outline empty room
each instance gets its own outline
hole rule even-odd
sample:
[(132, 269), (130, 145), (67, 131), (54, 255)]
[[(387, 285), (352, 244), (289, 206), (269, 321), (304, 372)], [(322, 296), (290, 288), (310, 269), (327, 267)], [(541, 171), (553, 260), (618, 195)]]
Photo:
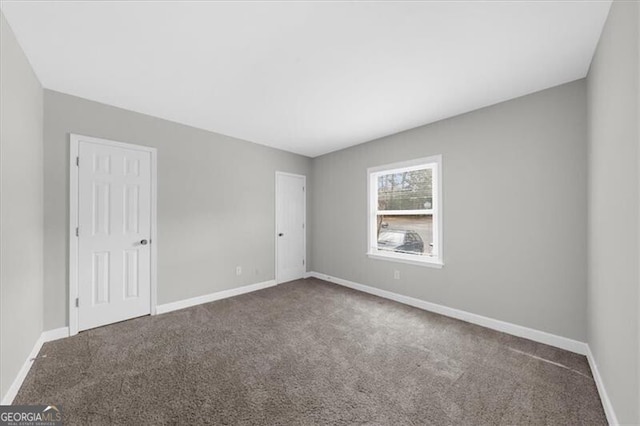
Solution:
[(0, 12), (0, 425), (352, 425), (640, 425), (640, 2), (634, 0), (454, 1), (1, 1)]

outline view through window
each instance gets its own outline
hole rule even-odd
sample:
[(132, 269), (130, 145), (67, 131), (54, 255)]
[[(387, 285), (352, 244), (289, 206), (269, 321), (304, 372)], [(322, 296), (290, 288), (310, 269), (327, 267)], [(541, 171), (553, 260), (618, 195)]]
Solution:
[(440, 246), (439, 237), (438, 186), (440, 157), (432, 158), (390, 165), (369, 170), (370, 228), (370, 254), (384, 257), (435, 263), (439, 261)]

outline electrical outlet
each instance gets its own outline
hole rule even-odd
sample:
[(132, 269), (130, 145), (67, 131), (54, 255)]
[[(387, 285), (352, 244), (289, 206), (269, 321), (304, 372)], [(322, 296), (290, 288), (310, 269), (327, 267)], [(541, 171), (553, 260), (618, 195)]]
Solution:
[(242, 270), (241, 266), (237, 266), (236, 269), (236, 275), (238, 275), (238, 276), (242, 274)]
[(395, 280), (399, 280), (400, 278), (400, 271), (398, 270), (394, 270), (394, 278)]

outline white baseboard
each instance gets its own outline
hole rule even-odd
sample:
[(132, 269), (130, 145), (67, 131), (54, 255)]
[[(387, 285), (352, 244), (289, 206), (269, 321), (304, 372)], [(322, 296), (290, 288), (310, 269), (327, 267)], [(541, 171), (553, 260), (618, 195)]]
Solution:
[(582, 342), (526, 327), (491, 318), (456, 309), (388, 291), (315, 272), (309, 272), (310, 276), (364, 292), (395, 301), (421, 309), (461, 320), (495, 330), (563, 349), (583, 355), (587, 355), (587, 344)]
[(264, 282), (253, 284), (231, 289), (221, 291), (201, 296), (160, 305), (157, 305), (156, 309), (156, 313), (161, 314), (198, 305), (222, 299), (228, 298), (277, 285), (275, 280), (270, 280)]
[(11, 405), (28, 373), (33, 363), (44, 343), (51, 341), (60, 339), (69, 336), (69, 328), (66, 327), (56, 329), (43, 332), (36, 341), (30, 353), (7, 392), (3, 397), (1, 403), (3, 405)]
[(69, 337), (69, 327), (62, 327), (55, 329), (46, 331), (42, 333), (43, 342), (47, 342)]
[(587, 358), (597, 387), (608, 422), (612, 426), (620, 424), (614, 411), (613, 406), (607, 392), (606, 391), (604, 383), (599, 371), (595, 358), (592, 352), (590, 346), (587, 349)]

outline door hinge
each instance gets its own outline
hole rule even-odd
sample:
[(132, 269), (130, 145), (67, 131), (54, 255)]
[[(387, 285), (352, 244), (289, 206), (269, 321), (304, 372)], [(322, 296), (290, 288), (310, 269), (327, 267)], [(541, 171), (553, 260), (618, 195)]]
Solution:
[(77, 156), (76, 159), (76, 166), (79, 166), (79, 156)]
[(303, 193), (305, 190), (305, 186), (302, 187)]
[(302, 262), (303, 266), (305, 265), (305, 261), (303, 258)]
[(76, 237), (79, 237), (79, 229), (77, 226), (75, 230)]
[(79, 307), (79, 298), (76, 298), (75, 301), (75, 306), (78, 307)]

